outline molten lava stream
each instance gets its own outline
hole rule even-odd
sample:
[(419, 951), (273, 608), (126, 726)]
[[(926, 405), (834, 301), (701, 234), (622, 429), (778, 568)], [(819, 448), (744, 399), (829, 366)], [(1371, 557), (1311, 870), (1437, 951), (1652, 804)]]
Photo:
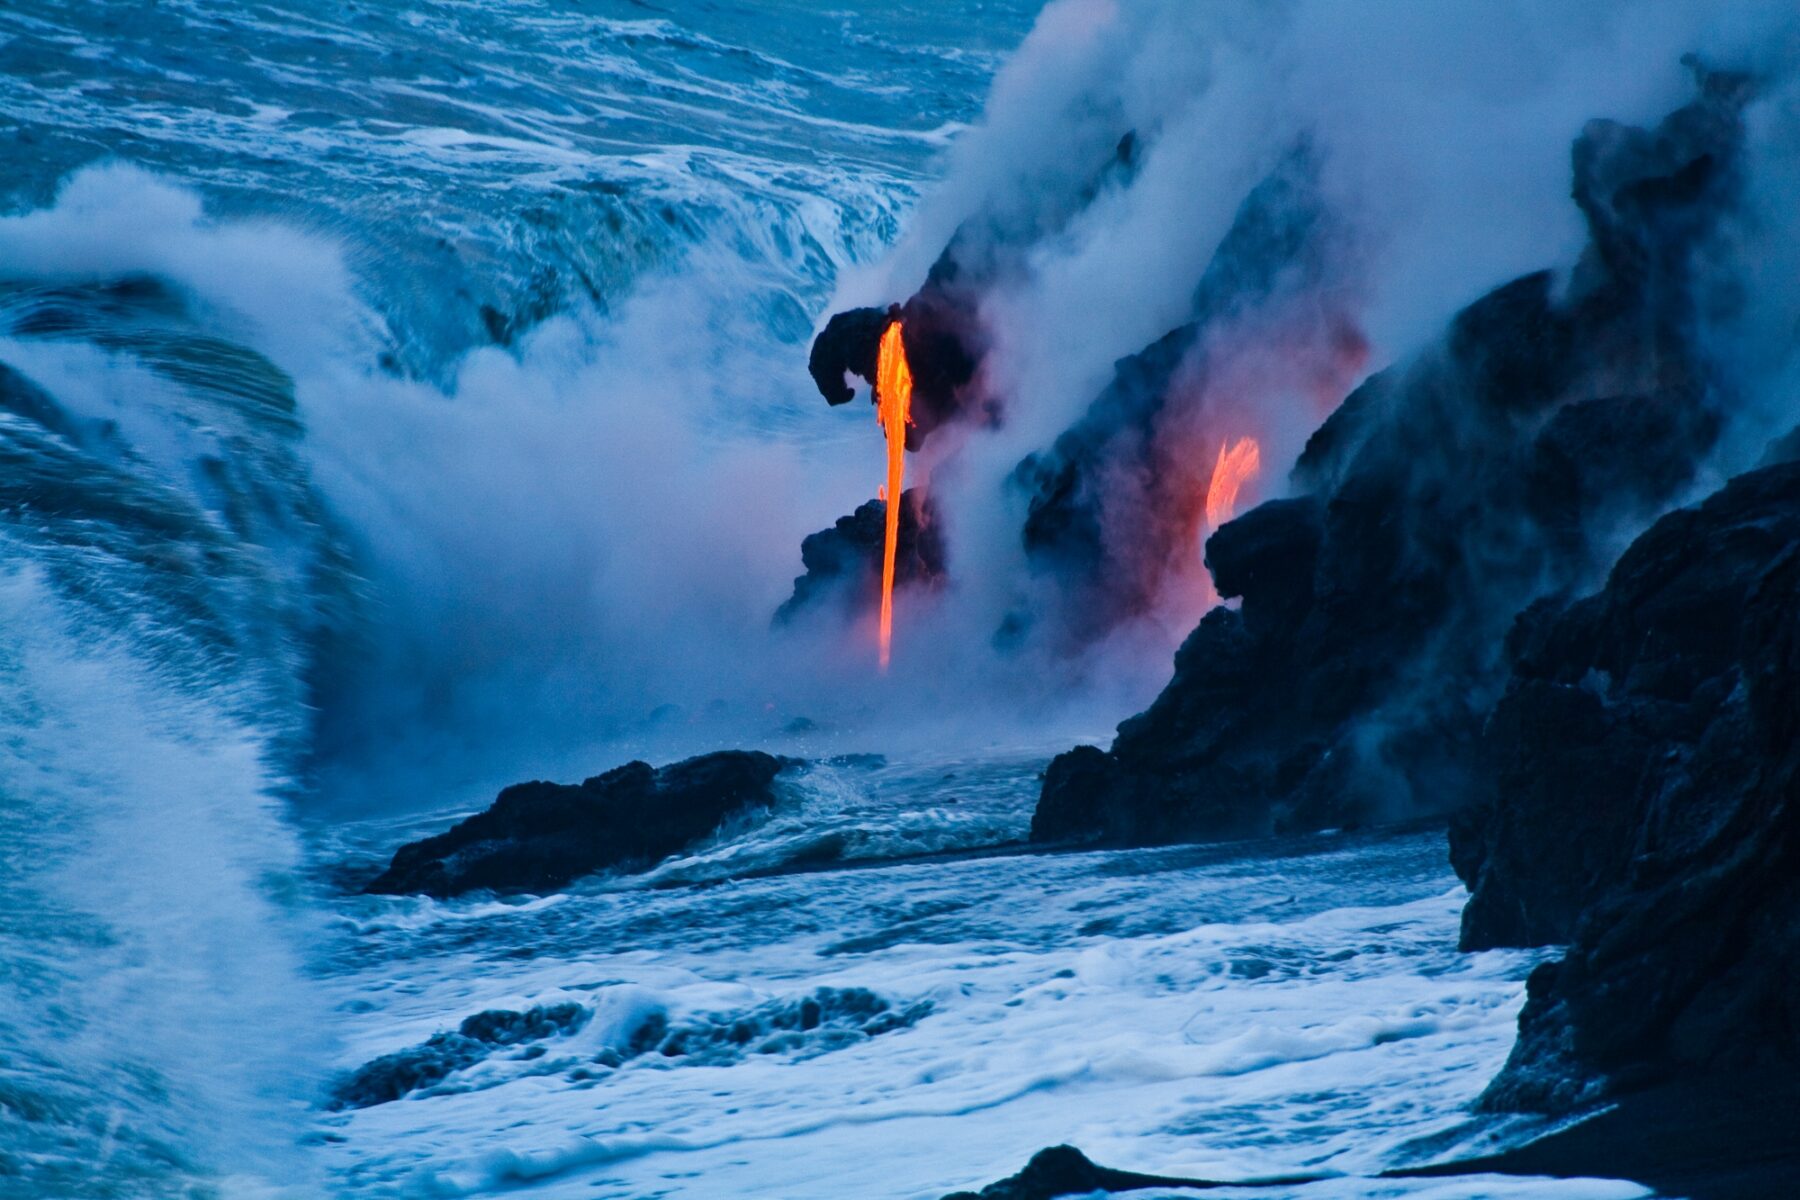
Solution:
[(875, 392), (878, 418), (887, 442), (888, 469), (885, 490), (885, 536), (879, 626), (879, 663), (884, 672), (891, 659), (892, 597), (896, 565), (900, 504), (903, 491), (906, 426), (912, 423), (910, 413), (912, 378), (903, 343), (901, 322), (895, 320), (886, 328), (879, 345)]
[(1234, 516), (1240, 488), (1260, 472), (1260, 447), (1255, 438), (1243, 437), (1232, 443), (1221, 443), (1219, 457), (1213, 471), (1205, 499), (1205, 519), (1207, 527), (1215, 530)]

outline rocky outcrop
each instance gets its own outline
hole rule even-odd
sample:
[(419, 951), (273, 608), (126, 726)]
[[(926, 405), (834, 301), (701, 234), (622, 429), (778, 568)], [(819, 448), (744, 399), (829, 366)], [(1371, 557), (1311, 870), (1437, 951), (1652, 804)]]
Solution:
[(375, 894), (419, 894), (444, 898), (483, 888), (498, 892), (543, 892), (557, 890), (582, 876), (604, 870), (648, 866), (710, 835), (735, 816), (774, 805), (776, 776), (796, 761), (751, 751), (725, 751), (704, 755), (658, 769), (637, 760), (575, 785), (531, 781), (505, 788), (490, 808), (461, 822), (444, 833), (400, 847), (388, 868), (363, 889)]
[(1729, 1095), (1729, 1082), (1800, 1076), (1800, 654), (1800, 464), (1782, 464), (1741, 475), (1703, 504), (1664, 517), (1629, 548), (1600, 592), (1570, 604), (1541, 604), (1522, 616), (1511, 640), (1513, 675), (1483, 740), (1500, 782), (1493, 799), (1458, 827), (1455, 862), (1473, 888), (1462, 931), (1467, 948), (1573, 940), (1565, 959), (1534, 971), (1514, 1054), (1483, 1100), (1486, 1108), (1565, 1112), (1598, 1099), (1650, 1088), (1708, 1088)]
[(1574, 145), (1575, 199), (1589, 220), (1590, 244), (1566, 296), (1545, 272), (1512, 281), (1460, 312), (1435, 350), (1368, 379), (1311, 438), (1294, 472), (1299, 498), (1268, 504), (1223, 527), (1206, 542), (1206, 561), (1220, 595), (1242, 606), (1210, 612), (1177, 653), (1172, 681), (1147, 711), (1124, 722), (1110, 751), (1082, 747), (1050, 766), (1031, 834), (1037, 841), (1089, 838), (1135, 843), (1242, 836), (1442, 812), (1461, 806), (1481, 784), (1477, 747), (1484, 718), (1507, 678), (1502, 646), (1512, 617), (1536, 597), (1579, 589), (1604, 571), (1619, 536), (1677, 500), (1719, 431), (1717, 388), (1692, 331), (1706, 288), (1693, 266), (1737, 198), (1743, 79), (1699, 72), (1702, 96), (1651, 132), (1595, 121)]
[[(775, 624), (784, 624), (803, 614), (836, 602), (847, 615), (871, 611), (878, 601), (884, 554), (886, 503), (873, 499), (835, 522), (833, 527), (810, 534), (802, 540), (801, 553), (804, 573), (795, 580), (793, 593), (775, 613)], [(895, 587), (940, 586), (947, 575), (945, 543), (934, 506), (923, 489), (913, 488), (902, 493), (896, 549)]]
[(1120, 1192), (1152, 1187), (1191, 1187), (1195, 1181), (1145, 1175), (1097, 1166), (1073, 1146), (1062, 1145), (1038, 1151), (1016, 1175), (982, 1188), (979, 1192), (960, 1192), (947, 1196), (943, 1200), (1054, 1200), (1058, 1197), (1085, 1196), (1101, 1192)]
[(978, 1192), (963, 1191), (946, 1196), (943, 1200), (1054, 1200), (1059, 1197), (1128, 1191), (1150, 1187), (1175, 1187), (1194, 1186), (1196, 1181), (1145, 1175), (1097, 1166), (1075, 1147), (1061, 1145), (1037, 1152), (1017, 1174), (984, 1187)]
[(1752, 735), (1749, 679), (1763, 669), (1754, 614), (1797, 597), (1782, 594), (1776, 565), (1800, 548), (1800, 464), (1782, 464), (1742, 475), (1699, 506), (1668, 514), (1620, 557), (1603, 591), (1572, 603), (1540, 602), (1521, 615), (1508, 641), (1512, 676), (1483, 737), (1496, 788), (1453, 828), (1453, 859), (1471, 889), (1461, 939), (1466, 949), (1567, 942), (1590, 906), (1654, 864), (1693, 855), (1759, 784), (1768, 750)]
[[(913, 1026), (933, 1010), (931, 1000), (897, 1002), (863, 988), (820, 987), (799, 996), (776, 998), (745, 1010), (691, 1013), (674, 1020), (662, 1006), (649, 1006), (610, 1031), (600, 1047), (583, 1047), (573, 1078), (593, 1078), (645, 1057), (665, 1067), (680, 1065), (722, 1067), (751, 1057), (794, 1061), (837, 1051)], [(484, 1010), (462, 1021), (455, 1031), (440, 1031), (421, 1043), (381, 1056), (341, 1076), (330, 1089), (326, 1103), (333, 1109), (373, 1107), (451, 1081), (451, 1087), (467, 1081), (450, 1080), (456, 1073), (510, 1051), (517, 1062), (551, 1064), (558, 1071), (570, 1069), (568, 1057), (548, 1057), (557, 1040), (586, 1028), (595, 1012), (587, 1006), (567, 1001), (524, 1010)]]
[[(1055, 609), (1046, 615), (1054, 641), (1079, 646), (1154, 610), (1167, 591), (1198, 566), (1193, 555), (1222, 435), (1252, 427), (1246, 415), (1230, 411), (1242, 392), (1341, 394), (1360, 370), (1367, 350), (1332, 289), (1340, 240), (1321, 209), (1313, 153), (1302, 145), (1290, 153), (1244, 200), (1191, 296), (1188, 319), (1142, 350), (1117, 362), (1111, 379), (1077, 420), (1047, 448), (1022, 460), (1010, 482), (1025, 497), (1027, 513), (1020, 536), (1033, 572), (1048, 585)], [(1015, 628), (1030, 617), (1021, 613), (1009, 619)]]
[(983, 335), (976, 317), (974, 293), (961, 277), (954, 241), (939, 259), (920, 291), (902, 304), (854, 309), (835, 314), (816, 338), (809, 356), (809, 371), (822, 396), (833, 406), (848, 402), (855, 394), (845, 376), (855, 374), (870, 384), (872, 402), (880, 339), (891, 322), (901, 322), (903, 343), (913, 383), (906, 447), (916, 452), (937, 427), (984, 411), (974, 399), (971, 386), (983, 347)]
[(887, 327), (898, 315), (897, 308), (863, 307), (834, 314), (815, 338), (809, 356), (809, 372), (822, 396), (834, 407), (854, 399), (855, 391), (847, 381), (848, 374), (856, 374), (872, 386), (876, 377), (879, 342)]
[(1072, 1145), (1060, 1145), (1037, 1152), (1019, 1173), (985, 1187), (979, 1192), (956, 1192), (943, 1200), (1052, 1200), (1056, 1198), (1132, 1192), (1147, 1188), (1192, 1190), (1285, 1188), (1329, 1178), (1321, 1175), (1295, 1175), (1234, 1182), (1150, 1175), (1098, 1166)]
[(978, 312), (983, 294), (996, 283), (1018, 272), (1038, 238), (1053, 236), (1109, 186), (1130, 176), (1137, 164), (1139, 141), (1128, 131), (1095, 173), (1069, 195), (1033, 190), (1026, 205), (989, 206), (973, 214), (957, 228), (916, 292), (902, 303), (853, 309), (834, 314), (815, 339), (809, 355), (809, 371), (821, 395), (833, 406), (847, 403), (856, 394), (847, 377), (854, 374), (874, 386), (880, 338), (890, 323), (900, 321), (914, 388), (906, 446), (917, 451), (936, 428), (953, 423), (994, 424), (999, 419), (996, 404), (977, 384), (976, 376), (989, 340)]

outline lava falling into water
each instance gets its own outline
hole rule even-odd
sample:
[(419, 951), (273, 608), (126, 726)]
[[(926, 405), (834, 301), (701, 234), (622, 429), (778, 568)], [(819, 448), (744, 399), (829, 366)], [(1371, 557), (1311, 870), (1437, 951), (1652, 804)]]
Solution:
[(1230, 443), (1221, 443), (1219, 455), (1208, 488), (1205, 503), (1205, 518), (1208, 529), (1217, 529), (1234, 515), (1239, 491), (1245, 483), (1257, 475), (1260, 469), (1260, 446), (1254, 438), (1244, 437)]
[(887, 442), (888, 471), (883, 497), (885, 501), (885, 534), (879, 626), (879, 663), (884, 672), (891, 659), (892, 599), (896, 565), (900, 502), (903, 491), (906, 426), (912, 423), (910, 414), (912, 378), (903, 343), (901, 322), (895, 321), (888, 325), (880, 341), (875, 391), (878, 417)]

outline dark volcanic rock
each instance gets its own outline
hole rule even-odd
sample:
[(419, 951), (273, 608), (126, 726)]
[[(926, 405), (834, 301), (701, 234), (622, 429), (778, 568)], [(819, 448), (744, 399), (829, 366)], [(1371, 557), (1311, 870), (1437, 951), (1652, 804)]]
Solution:
[(1707, 1189), (1671, 1176), (1681, 1194), (1773, 1195), (1767, 1179), (1800, 1172), (1791, 1116), (1800, 1102), (1800, 464), (1783, 464), (1742, 475), (1698, 507), (1670, 514), (1633, 543), (1600, 593), (1566, 605), (1541, 605), (1523, 617), (1513, 639), (1514, 675), (1485, 738), (1501, 782), (1493, 800), (1459, 829), (1458, 866), (1474, 887), (1464, 920), (1464, 943), (1471, 948), (1573, 939), (1565, 958), (1533, 972), (1514, 1052), (1481, 1101), (1484, 1109), (1567, 1113), (1599, 1101), (1623, 1101), (1628, 1137), (1574, 1139), (1560, 1151), (1576, 1170), (1610, 1166), (1653, 1181), (1700, 1161), (1743, 1187)]
[(880, 307), (867, 307), (844, 311), (833, 315), (815, 339), (809, 355), (809, 371), (822, 396), (834, 407), (852, 400), (856, 392), (846, 382), (846, 374), (854, 373), (872, 384), (876, 376), (879, 345), (882, 335), (896, 314)]
[(947, 1196), (943, 1200), (1048, 1200), (1068, 1196), (1087, 1196), (1097, 1192), (1120, 1192), (1151, 1187), (1199, 1187), (1218, 1186), (1203, 1182), (1145, 1175), (1102, 1167), (1092, 1163), (1075, 1147), (1063, 1145), (1038, 1151), (1018, 1174), (985, 1187), (979, 1192), (960, 1192)]
[(968, 395), (983, 346), (971, 291), (959, 283), (953, 241), (919, 292), (900, 305), (854, 309), (835, 314), (815, 340), (809, 356), (809, 371), (822, 395), (832, 406), (848, 402), (856, 394), (846, 381), (846, 372), (859, 376), (872, 385), (876, 377), (881, 337), (892, 322), (899, 321), (913, 387), (907, 431), (907, 448), (916, 451), (938, 426), (983, 410)]
[[(800, 549), (805, 573), (796, 579), (793, 593), (775, 613), (775, 623), (780, 624), (836, 598), (848, 613), (866, 612), (877, 602), (882, 571), (886, 513), (885, 501), (874, 500), (861, 505), (853, 514), (838, 519), (832, 527), (806, 536)], [(920, 488), (903, 491), (897, 538), (895, 580), (896, 588), (920, 585), (938, 586), (947, 574), (945, 544), (930, 497)]]
[(740, 1060), (748, 1054), (811, 1057), (858, 1044), (870, 1038), (909, 1028), (931, 1012), (933, 1003), (926, 999), (900, 1005), (864, 988), (821, 987), (799, 998), (773, 1000), (745, 1012), (698, 1015), (684, 1022), (657, 1030), (658, 1037), (645, 1036), (646, 1050), (667, 1059), (681, 1059), (696, 1064), (717, 1065)]
[(1246, 198), (1192, 294), (1189, 319), (1134, 355), (1116, 362), (1113, 377), (1080, 418), (1047, 449), (1024, 458), (1011, 477), (1028, 502), (1022, 538), (1032, 569), (1061, 595), (1055, 625), (1062, 640), (1079, 645), (1149, 611), (1191, 560), (1219, 442), (1205, 431), (1208, 416), (1228, 427), (1235, 420), (1209, 400), (1213, 377), (1226, 376), (1228, 393), (1247, 385), (1230, 371), (1239, 355), (1287, 365), (1290, 377), (1258, 379), (1270, 392), (1331, 387), (1333, 369), (1363, 361), (1363, 340), (1348, 319), (1334, 311), (1327, 285), (1336, 242), (1316, 196), (1314, 156), (1303, 146), (1290, 153)]
[[(663, 1065), (725, 1066), (752, 1056), (804, 1059), (840, 1050), (882, 1035), (910, 1028), (933, 1010), (929, 999), (899, 1004), (866, 989), (821, 987), (802, 995), (771, 1000), (746, 1010), (695, 1014), (674, 1023), (662, 1008), (651, 1008), (610, 1034), (613, 1040), (577, 1068), (590, 1077), (595, 1069), (612, 1070), (645, 1056)], [(340, 1078), (331, 1088), (327, 1102), (332, 1109), (362, 1108), (390, 1102), (417, 1091), (436, 1087), (455, 1073), (516, 1046), (515, 1058), (541, 1063), (550, 1049), (541, 1043), (582, 1029), (592, 1019), (592, 1010), (572, 1001), (524, 1010), (486, 1010), (465, 1019), (455, 1031), (438, 1032), (422, 1043), (374, 1059)]]
[(1138, 139), (1128, 131), (1096, 172), (1070, 196), (1036, 193), (1029, 211), (981, 210), (959, 226), (929, 271), (920, 289), (902, 304), (854, 309), (835, 314), (815, 340), (809, 358), (809, 373), (829, 404), (840, 405), (855, 396), (845, 377), (854, 374), (874, 385), (880, 339), (890, 322), (900, 320), (914, 387), (907, 446), (917, 451), (935, 429), (954, 422), (997, 423), (998, 410), (976, 385), (976, 374), (987, 347), (987, 334), (978, 315), (982, 294), (998, 280), (1017, 271), (1037, 238), (1051, 236), (1114, 181), (1130, 175), (1137, 162)]
[(573, 1001), (523, 1010), (485, 1010), (464, 1020), (457, 1031), (435, 1034), (424, 1043), (374, 1059), (342, 1078), (332, 1087), (327, 1104), (332, 1109), (366, 1108), (396, 1100), (414, 1091), (440, 1083), (451, 1074), (484, 1059), (501, 1048), (533, 1042), (578, 1031), (591, 1017), (591, 1011)]
[(1037, 1152), (1018, 1174), (985, 1187), (979, 1192), (956, 1192), (943, 1200), (1055, 1200), (1060, 1197), (1131, 1192), (1148, 1188), (1171, 1188), (1188, 1190), (1286, 1188), (1327, 1178), (1319, 1175), (1300, 1175), (1262, 1178), (1248, 1183), (1148, 1175), (1098, 1166), (1073, 1146), (1060, 1145)]
[(637, 760), (575, 785), (531, 781), (505, 788), (490, 808), (465, 820), (444, 833), (400, 847), (387, 870), (365, 887), (366, 892), (380, 894), (423, 894), (442, 898), (481, 888), (507, 892), (556, 890), (581, 876), (602, 870), (651, 864), (715, 832), (724, 821), (740, 813), (773, 805), (775, 776), (795, 762), (759, 752), (722, 751), (656, 769)]
[(1751, 733), (1750, 679), (1764, 662), (1752, 618), (1785, 601), (1775, 567), (1800, 548), (1800, 464), (1781, 464), (1742, 475), (1697, 507), (1668, 514), (1635, 542), (1615, 566), (1603, 591), (1570, 604), (1540, 603), (1521, 615), (1509, 640), (1513, 674), (1484, 734), (1483, 751), (1496, 780), (1491, 794), (1453, 827), (1454, 860), (1472, 890), (1461, 937), (1467, 949), (1567, 942), (1590, 906), (1660, 863), (1691, 857), (1746, 802), (1745, 789), (1759, 785), (1766, 753)]
[(1592, 243), (1567, 297), (1544, 272), (1502, 286), (1461, 312), (1435, 350), (1366, 380), (1311, 438), (1294, 471), (1301, 498), (1265, 505), (1226, 525), (1207, 541), (1206, 559), (1222, 598), (1242, 597), (1241, 609), (1210, 612), (1177, 653), (1173, 680), (1147, 711), (1123, 723), (1109, 752), (1086, 749), (1052, 763), (1032, 831), (1035, 839), (1099, 838), (1123, 843), (1230, 837), (1446, 812), (1465, 804), (1484, 782), (1476, 750), (1485, 715), (1505, 684), (1504, 634), (1514, 615), (1540, 595), (1572, 592), (1600, 575), (1621, 538), (1680, 497), (1718, 432), (1717, 386), (1691, 332), (1700, 284), (1691, 265), (1736, 198), (1742, 91), (1702, 72), (1702, 97), (1651, 133), (1595, 122), (1576, 144), (1576, 199), (1589, 218)]

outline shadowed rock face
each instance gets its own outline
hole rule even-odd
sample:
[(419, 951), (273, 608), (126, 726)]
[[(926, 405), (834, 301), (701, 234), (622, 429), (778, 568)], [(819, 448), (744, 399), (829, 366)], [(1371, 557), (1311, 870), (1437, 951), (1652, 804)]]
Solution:
[(901, 305), (852, 309), (834, 315), (814, 341), (809, 357), (809, 373), (829, 405), (848, 403), (856, 394), (846, 381), (846, 373), (859, 376), (870, 384), (872, 401), (881, 337), (892, 322), (901, 321), (903, 342), (913, 382), (906, 447), (916, 452), (933, 431), (947, 423), (974, 415), (991, 421), (993, 415), (973, 400), (971, 386), (985, 342), (975, 314), (975, 294), (959, 280), (955, 240), (942, 254), (920, 291)]
[(1456, 316), (1440, 345), (1414, 362), (1371, 376), (1312, 436), (1294, 471), (1300, 498), (1264, 505), (1213, 534), (1205, 554), (1220, 595), (1243, 604), (1209, 613), (1177, 653), (1173, 680), (1147, 711), (1122, 723), (1111, 751), (1083, 748), (1052, 762), (1032, 829), (1034, 840), (1093, 838), (1130, 843), (1233, 837), (1448, 811), (1466, 803), (1483, 783), (1475, 752), (1482, 722), (1505, 682), (1504, 636), (1514, 614), (1538, 596), (1577, 589), (1603, 571), (1616, 537), (1678, 499), (1720, 428), (1708, 365), (1693, 347), (1692, 318), (1702, 287), (1692, 265), (1737, 197), (1742, 81), (1701, 74), (1702, 97), (1651, 132), (1593, 122), (1574, 148), (1576, 199), (1589, 220), (1591, 244), (1565, 297), (1544, 272), (1503, 285)]
[(983, 394), (974, 381), (989, 340), (978, 313), (982, 294), (998, 281), (1017, 272), (1039, 238), (1051, 237), (1113, 182), (1130, 176), (1138, 160), (1138, 138), (1128, 131), (1086, 184), (1068, 196), (1032, 195), (1047, 207), (1031, 205), (1020, 211), (983, 209), (959, 226), (930, 269), (922, 286), (903, 303), (854, 309), (835, 314), (816, 338), (809, 354), (809, 371), (821, 395), (833, 406), (847, 403), (856, 394), (845, 378), (853, 374), (874, 386), (880, 339), (889, 323), (900, 320), (914, 387), (907, 448), (917, 451), (936, 428), (956, 422), (995, 425), (1000, 415), (992, 398)]
[(657, 769), (637, 760), (575, 785), (531, 781), (504, 789), (491, 807), (443, 833), (399, 848), (389, 867), (363, 890), (377, 894), (421, 894), (443, 898), (482, 888), (502, 892), (543, 892), (555, 890), (584, 875), (603, 870), (647, 866), (715, 832), (729, 817), (774, 805), (776, 776), (795, 761), (758, 752), (723, 750)]
[[(1350, 380), (1331, 378), (1339, 363), (1361, 363), (1365, 348), (1356, 327), (1335, 308), (1330, 289), (1336, 234), (1319, 206), (1313, 156), (1303, 145), (1292, 152), (1248, 194), (1193, 292), (1189, 320), (1115, 365), (1113, 377), (1082, 415), (1051, 446), (1020, 461), (1010, 480), (1028, 504), (1021, 538), (1033, 571), (1050, 584), (1060, 603), (1049, 622), (1054, 636), (1067, 645), (1084, 645), (1124, 622), (1151, 612), (1173, 578), (1191, 563), (1205, 495), (1221, 438), (1253, 431), (1231, 427), (1233, 414), (1215, 412), (1219, 376), (1232, 379), (1225, 392), (1250, 386), (1243, 374), (1271, 393), (1343, 386)], [(1240, 364), (1250, 359), (1265, 360), (1254, 371)]]
[(1573, 940), (1565, 959), (1533, 973), (1518, 1045), (1483, 1101), (1488, 1108), (1565, 1111), (1597, 1098), (1644, 1088), (1750, 1077), (1757, 1067), (1792, 1081), (1800, 1067), (1800, 604), (1800, 464), (1783, 464), (1741, 475), (1698, 507), (1668, 514), (1631, 546), (1601, 592), (1567, 605), (1541, 604), (1522, 616), (1512, 638), (1513, 674), (1484, 740), (1500, 780), (1495, 797), (1458, 826), (1455, 864), (1473, 888), (1462, 931), (1466, 948)]
[[(824, 608), (835, 600), (847, 615), (869, 611), (878, 603), (885, 538), (886, 502), (875, 499), (860, 506), (853, 514), (838, 519), (832, 527), (806, 536), (800, 549), (805, 573), (796, 579), (793, 593), (775, 613), (775, 624), (784, 624), (809, 611)], [(903, 491), (897, 538), (895, 580), (897, 588), (919, 585), (938, 586), (947, 575), (945, 543), (929, 496), (920, 488)]]
[(1467, 949), (1566, 942), (1592, 904), (1662, 862), (1693, 854), (1761, 781), (1769, 750), (1754, 737), (1748, 680), (1765, 665), (1752, 617), (1800, 599), (1782, 591), (1777, 565), (1800, 550), (1800, 464), (1781, 464), (1740, 476), (1696, 508), (1669, 513), (1623, 554), (1602, 591), (1570, 604), (1543, 601), (1521, 614), (1507, 642), (1513, 672), (1482, 741), (1497, 784), (1492, 794), (1453, 826), (1453, 860), (1473, 891), (1462, 924)]

